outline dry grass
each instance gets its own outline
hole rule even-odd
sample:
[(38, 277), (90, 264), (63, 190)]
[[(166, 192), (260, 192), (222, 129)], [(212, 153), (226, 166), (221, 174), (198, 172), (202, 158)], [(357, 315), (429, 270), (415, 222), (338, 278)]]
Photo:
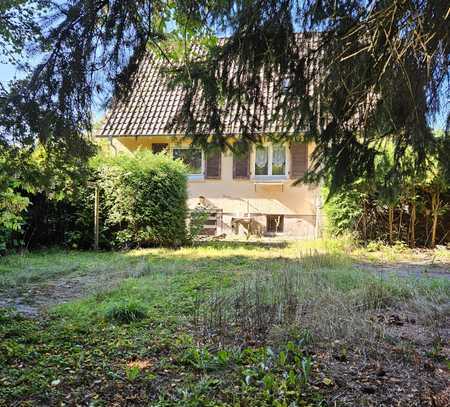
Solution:
[(403, 312), (413, 312), (425, 323), (436, 326), (441, 325), (449, 315), (450, 283), (446, 280), (419, 280), (395, 278), (381, 278), (371, 273), (353, 269), (346, 258), (335, 254), (315, 254), (298, 257), (294, 262), (286, 261), (283, 267), (275, 270), (262, 264), (259, 270), (246, 278), (232, 289), (215, 291), (201, 306), (196, 319), (206, 338), (221, 342), (244, 342), (250, 340), (260, 342), (272, 341), (281, 334), (288, 337), (292, 332), (308, 331), (313, 337), (328, 341), (343, 340), (376, 352), (385, 334), (384, 325), (379, 323), (378, 315), (388, 313)]

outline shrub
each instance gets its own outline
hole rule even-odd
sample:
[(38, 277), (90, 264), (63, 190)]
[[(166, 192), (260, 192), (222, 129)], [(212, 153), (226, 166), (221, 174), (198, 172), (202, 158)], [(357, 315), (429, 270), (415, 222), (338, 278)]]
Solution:
[(105, 311), (105, 315), (106, 319), (113, 322), (124, 323), (130, 323), (142, 319), (146, 316), (146, 310), (144, 306), (138, 301), (129, 299), (130, 300), (122, 300), (119, 302), (115, 302), (109, 305)]
[(28, 187), (23, 181), (20, 176), (21, 169), (13, 160), (14, 156), (6, 149), (0, 145), (0, 254), (11, 248), (15, 248), (21, 244), (21, 232), (24, 221), (24, 215), (26, 210), (29, 205), (29, 200), (24, 193)]
[(15, 247), (19, 245), (20, 241), (13, 238), (14, 233), (20, 232), (22, 225), (24, 222), (23, 213), (26, 209), (29, 203), (28, 199), (12, 188), (9, 187), (0, 192), (0, 253), (4, 252), (9, 247)]
[(201, 207), (198, 207), (190, 212), (189, 222), (188, 235), (188, 240), (191, 242), (197, 238), (203, 230), (206, 222), (209, 216), (209, 212), (205, 208)]
[(325, 210), (328, 222), (328, 227), (332, 235), (340, 236), (346, 233), (355, 231), (357, 228), (359, 219), (360, 219), (363, 211), (362, 208), (361, 203), (365, 195), (355, 190), (341, 192), (335, 195), (330, 198), (325, 207)]
[(56, 245), (84, 248), (90, 247), (92, 239), (92, 198), (88, 195), (93, 193), (87, 187), (87, 181), (92, 172), (87, 161), (88, 156), (94, 152), (93, 147), (89, 154), (77, 156), (68, 156), (61, 151), (45, 148), (39, 143), (32, 149), (0, 149), (0, 251), (11, 249), (45, 247)]
[(155, 155), (147, 151), (139, 151), (134, 154), (121, 154), (115, 157), (100, 157), (94, 162), (98, 175), (98, 183), (101, 189), (102, 211), (100, 215), (107, 230), (111, 237), (112, 245), (118, 247), (159, 245), (170, 246), (179, 246), (186, 240), (187, 196), (187, 180), (185, 166), (179, 161), (175, 161), (163, 154)]

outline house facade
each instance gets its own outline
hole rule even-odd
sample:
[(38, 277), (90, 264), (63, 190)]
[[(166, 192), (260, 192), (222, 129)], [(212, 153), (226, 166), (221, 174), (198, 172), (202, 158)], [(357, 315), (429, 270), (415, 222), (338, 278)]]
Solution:
[[(149, 57), (140, 63), (138, 71), (133, 81), (129, 99), (114, 104), (107, 115), (98, 137), (108, 139), (111, 147), (117, 154), (132, 152), (138, 149), (147, 149), (157, 153), (165, 153), (176, 159), (181, 159), (188, 166), (188, 205), (191, 210), (202, 208), (210, 213), (203, 233), (213, 235), (249, 233), (259, 235), (290, 235), (305, 238), (313, 238), (319, 236), (321, 223), (320, 204), (320, 189), (316, 186), (300, 184), (294, 186), (294, 181), (304, 174), (309, 165), (313, 146), (301, 142), (287, 143), (272, 143), (269, 137), (262, 137), (262, 142), (252, 146), (247, 152), (238, 155), (230, 151), (218, 151), (206, 152), (192, 145), (186, 136), (171, 130), (170, 123), (181, 105), (183, 96), (181, 90), (169, 87), (164, 76), (160, 71), (160, 64)], [(239, 136), (239, 127), (229, 119), (229, 133)], [(268, 129), (272, 135), (274, 129)]]

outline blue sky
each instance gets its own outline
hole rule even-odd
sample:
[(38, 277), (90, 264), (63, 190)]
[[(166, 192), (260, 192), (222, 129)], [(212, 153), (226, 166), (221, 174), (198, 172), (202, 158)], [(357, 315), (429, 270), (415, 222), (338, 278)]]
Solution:
[[(19, 78), (22, 76), (22, 73), (13, 66), (9, 64), (4, 64), (0, 63), (0, 82), (4, 84), (13, 79), (15, 76)], [(445, 127), (446, 117), (447, 112), (445, 108), (446, 106), (448, 109), (449, 103), (448, 99), (443, 101), (443, 108), (440, 115), (436, 119), (432, 126), (436, 129), (442, 129)], [(95, 114), (95, 118), (97, 119), (101, 117), (104, 111), (96, 109)]]
[(3, 84), (4, 83), (12, 79), (13, 79), (14, 76), (16, 71), (14, 67), (10, 65), (2, 64), (0, 62), (0, 80)]

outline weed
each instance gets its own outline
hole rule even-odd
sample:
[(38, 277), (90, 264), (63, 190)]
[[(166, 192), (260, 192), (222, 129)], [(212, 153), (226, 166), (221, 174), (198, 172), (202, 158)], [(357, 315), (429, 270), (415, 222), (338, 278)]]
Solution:
[(301, 364), (302, 372), (302, 378), (303, 382), (305, 385), (309, 382), (311, 371), (312, 365), (312, 361), (310, 356), (302, 358)]
[(120, 323), (130, 323), (142, 319), (146, 316), (146, 311), (143, 305), (138, 301), (131, 299), (126, 299), (120, 301), (111, 303), (105, 310), (105, 316), (107, 320)]
[(141, 372), (140, 368), (136, 366), (132, 366), (134, 367), (127, 367), (125, 371), (126, 372), (126, 376), (129, 381), (135, 381), (139, 376)]
[(444, 361), (445, 359), (445, 353), (443, 353), (443, 346), (442, 339), (440, 336), (436, 336), (433, 341), (431, 345), (431, 349), (427, 352), (427, 356), (436, 361)]

